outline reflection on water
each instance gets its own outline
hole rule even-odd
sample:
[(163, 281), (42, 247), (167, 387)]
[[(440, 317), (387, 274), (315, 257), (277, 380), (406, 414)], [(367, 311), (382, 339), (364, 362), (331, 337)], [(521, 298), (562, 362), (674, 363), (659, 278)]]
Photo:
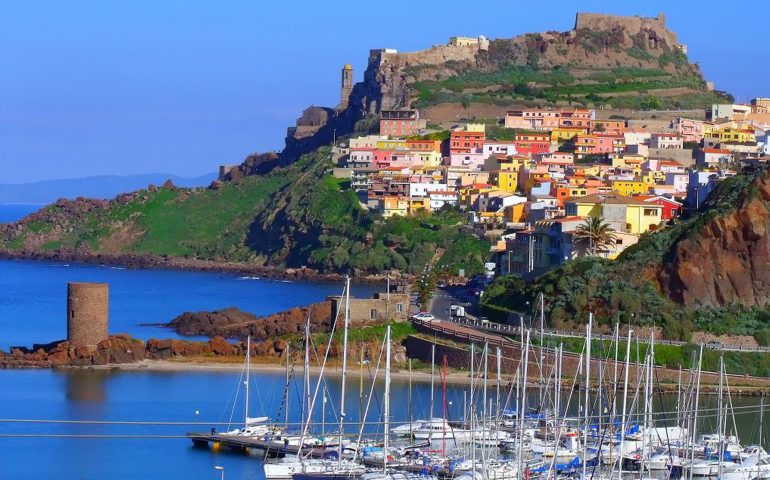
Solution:
[(105, 402), (107, 398), (105, 385), (110, 376), (114, 374), (107, 370), (68, 370), (61, 373), (65, 376), (66, 392), (66, 399), (71, 402)]
[[(147, 478), (147, 467), (151, 466), (151, 478), (209, 478), (215, 464), (225, 466), (228, 479), (263, 480), (261, 462), (252, 457), (194, 448), (184, 433), (209, 428), (217, 422), (241, 424), (243, 416), (241, 371), (221, 372), (183, 372), (84, 370), (68, 370), (0, 370), (0, 417), (11, 419), (43, 419), (110, 422), (138, 421), (142, 424), (86, 423), (0, 423), (0, 435), (22, 434), (28, 437), (0, 440), (0, 478), (45, 478), (56, 472), (55, 479), (106, 478), (114, 480)], [(400, 378), (393, 381), (392, 419), (397, 424), (408, 418), (429, 418), (430, 388), (429, 383), (415, 383), (410, 396), (407, 382)], [(251, 410), (253, 416), (277, 416), (286, 389), (284, 374), (255, 373), (252, 377)], [(382, 421), (383, 400), (381, 383), (369, 398), (369, 381), (364, 382), (363, 394), (357, 377), (350, 376), (346, 387), (347, 422), (353, 426), (370, 402), (369, 422)], [(727, 405), (736, 415), (729, 415), (728, 432), (738, 431), (740, 440), (745, 445), (756, 442), (759, 436), (758, 397), (735, 397)], [(464, 399), (469, 396), (469, 385), (446, 385), (446, 391), (438, 380), (435, 386), (434, 414), (441, 415), (444, 407), (442, 398), (446, 398), (447, 416), (456, 421), (464, 418)], [(700, 406), (703, 412), (698, 424), (700, 433), (714, 433), (717, 396), (710, 395), (701, 397)], [(293, 381), (289, 390), (291, 422), (299, 422), (302, 397), (302, 375)], [(329, 397), (326, 421), (337, 422), (335, 409), (339, 404), (339, 377), (330, 377), (326, 383)], [(655, 394), (654, 412), (674, 412), (678, 395)], [(656, 416), (657, 424), (670, 426), (676, 422), (676, 413)], [(635, 392), (629, 399), (629, 411), (638, 412), (642, 407)], [(538, 388), (530, 390), (528, 405), (536, 408), (539, 403)], [(516, 396), (503, 383), (500, 394), (501, 403)], [(569, 408), (569, 415), (578, 415), (577, 396), (573, 395)], [(496, 389), (490, 386), (487, 396), (494, 402), (497, 397)], [(765, 444), (768, 437), (766, 429), (762, 437)], [(380, 431), (381, 426), (372, 425), (371, 429)], [(109, 436), (96, 439), (83, 436)], [(765, 428), (770, 416), (764, 415)], [(314, 418), (320, 417), (320, 407)]]

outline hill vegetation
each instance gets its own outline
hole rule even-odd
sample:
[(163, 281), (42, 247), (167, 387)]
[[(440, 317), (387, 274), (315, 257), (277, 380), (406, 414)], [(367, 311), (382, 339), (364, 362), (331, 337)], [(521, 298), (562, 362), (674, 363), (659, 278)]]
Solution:
[(92, 254), (147, 254), (205, 260), (239, 262), (287, 268), (305, 266), (327, 272), (379, 273), (391, 268), (413, 273), (420, 272), (438, 251), (443, 252), (438, 266), (448, 271), (464, 268), (469, 272), (480, 271), (489, 248), (488, 243), (463, 230), (460, 214), (451, 210), (414, 217), (382, 219), (363, 208), (345, 181), (331, 177), (329, 148), (323, 148), (301, 158), (291, 166), (221, 184), (216, 188), (181, 189), (170, 186), (150, 188), (119, 196), (112, 200), (92, 200), (58, 201), (14, 224), (0, 226), (0, 252), (84, 252)]

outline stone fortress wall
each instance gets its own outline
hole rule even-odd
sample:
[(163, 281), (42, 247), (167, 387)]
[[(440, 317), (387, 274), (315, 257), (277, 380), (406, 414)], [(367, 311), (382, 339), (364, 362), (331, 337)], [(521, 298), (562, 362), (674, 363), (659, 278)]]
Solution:
[(105, 283), (76, 283), (68, 283), (67, 300), (67, 340), (73, 346), (85, 346), (94, 347), (102, 341), (108, 338), (109, 298), (109, 285)]
[(665, 24), (665, 15), (662, 13), (655, 18), (635, 16), (623, 16), (588, 13), (577, 13), (574, 31), (586, 29), (594, 31), (602, 31), (611, 30), (618, 27), (624, 28), (627, 32), (634, 33), (646, 30), (655, 33), (656, 38), (663, 39), (669, 46), (673, 47), (678, 44), (676, 34), (667, 28)]

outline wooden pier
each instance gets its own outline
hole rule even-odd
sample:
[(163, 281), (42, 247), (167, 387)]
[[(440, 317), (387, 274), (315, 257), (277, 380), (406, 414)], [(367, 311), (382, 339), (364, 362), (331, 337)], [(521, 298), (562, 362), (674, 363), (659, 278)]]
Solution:
[[(298, 456), (301, 446), (284, 443), (279, 439), (267, 439), (250, 436), (231, 435), (219, 433), (194, 433), (187, 433), (187, 437), (191, 439), (195, 447), (217, 449), (224, 447), (234, 451), (241, 451), (245, 453), (258, 453), (264, 458), (278, 458), (286, 456)], [(336, 453), (338, 449), (337, 445), (331, 445), (325, 448), (306, 445), (302, 448), (302, 456), (320, 458), (332, 452)]]

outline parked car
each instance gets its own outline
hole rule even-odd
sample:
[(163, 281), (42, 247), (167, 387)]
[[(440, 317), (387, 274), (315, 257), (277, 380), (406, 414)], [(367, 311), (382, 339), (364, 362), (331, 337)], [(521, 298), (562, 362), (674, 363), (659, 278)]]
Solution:
[(707, 348), (714, 349), (719, 349), (723, 347), (723, 345), (721, 342), (717, 341), (710, 341), (705, 344), (705, 345)]
[(434, 321), (435, 319), (434, 315), (431, 314), (427, 312), (420, 312), (410, 317), (413, 319), (423, 321)]

